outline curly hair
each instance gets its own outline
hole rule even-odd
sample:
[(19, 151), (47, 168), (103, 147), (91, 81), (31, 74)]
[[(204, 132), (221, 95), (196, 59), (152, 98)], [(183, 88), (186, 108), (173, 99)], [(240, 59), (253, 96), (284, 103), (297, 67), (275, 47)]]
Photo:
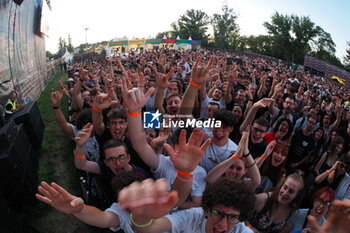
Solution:
[(143, 181), (143, 179), (140, 175), (133, 171), (128, 171), (130, 172), (122, 172), (115, 176), (113, 178), (111, 181), (111, 186), (114, 192), (115, 191), (117, 193), (124, 188), (136, 181), (141, 182)]
[(254, 208), (255, 200), (255, 195), (248, 185), (239, 179), (235, 179), (221, 178), (215, 182), (208, 185), (203, 193), (201, 205), (204, 211), (208, 211), (218, 205), (221, 205), (226, 207), (230, 207), (240, 212), (239, 220), (242, 221), (246, 220), (251, 214)]

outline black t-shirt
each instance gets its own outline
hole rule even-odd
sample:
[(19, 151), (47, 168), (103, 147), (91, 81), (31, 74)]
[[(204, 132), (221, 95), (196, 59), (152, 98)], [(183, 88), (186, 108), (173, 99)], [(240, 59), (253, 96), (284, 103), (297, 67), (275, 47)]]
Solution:
[(253, 144), (250, 138), (249, 139), (249, 146), (248, 144), (249, 151), (254, 159), (261, 156), (265, 151), (267, 145), (266, 144), (264, 140), (262, 140), (262, 142), (254, 144), (254, 142)]
[[(117, 199), (117, 194), (112, 190), (111, 183), (112, 180), (115, 175), (112, 171), (105, 163), (100, 161), (98, 163), (100, 170), (100, 176), (101, 183), (103, 187), (103, 191), (104, 191), (107, 197), (109, 202), (115, 202)], [(146, 171), (143, 170), (143, 169), (136, 165), (131, 164), (131, 165), (133, 168), (133, 172), (137, 173), (138, 174), (144, 179), (150, 178)]]
[(300, 162), (306, 155), (307, 157), (308, 152), (313, 151), (315, 146), (315, 142), (313, 137), (311, 133), (309, 136), (305, 136), (302, 129), (299, 130), (297, 130), (292, 138), (291, 145), (289, 149), (288, 159), (287, 164)]
[[(130, 163), (136, 165), (140, 167), (148, 173), (147, 175), (150, 176), (151, 172), (150, 169), (139, 156), (136, 151), (135, 151), (129, 138), (125, 137), (123, 142), (126, 146), (130, 155)], [(110, 139), (112, 139), (112, 136), (109, 129), (106, 126), (105, 129), (102, 135), (100, 135), (96, 134), (96, 139), (99, 144), (100, 150), (100, 161), (103, 162), (104, 158), (105, 158), (103, 150), (103, 145)]]

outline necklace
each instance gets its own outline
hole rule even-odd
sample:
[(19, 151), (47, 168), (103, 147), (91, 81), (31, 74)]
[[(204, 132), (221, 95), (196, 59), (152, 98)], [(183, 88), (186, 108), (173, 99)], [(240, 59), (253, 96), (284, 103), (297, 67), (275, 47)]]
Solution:
[(228, 148), (229, 143), (228, 141), (225, 147), (225, 148), (222, 153), (218, 155), (216, 150), (218, 149), (215, 149), (214, 151), (214, 143), (211, 143), (210, 146), (213, 154), (216, 159), (222, 158), (220, 157), (226, 153)]

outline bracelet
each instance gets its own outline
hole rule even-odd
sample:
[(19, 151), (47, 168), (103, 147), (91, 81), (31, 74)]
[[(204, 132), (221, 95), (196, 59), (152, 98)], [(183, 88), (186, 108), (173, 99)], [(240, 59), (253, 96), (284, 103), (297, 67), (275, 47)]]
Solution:
[(194, 174), (190, 173), (183, 172), (178, 169), (177, 168), (177, 173), (182, 176), (186, 177), (191, 178), (194, 176), (192, 175)]
[(238, 160), (239, 158), (234, 154), (232, 157), (234, 160)]
[(137, 227), (142, 228), (146, 227), (152, 224), (153, 223), (153, 219), (151, 219), (148, 223), (140, 225), (140, 224), (135, 223), (135, 221), (134, 221), (132, 213), (130, 213), (130, 219), (133, 225)]
[(255, 160), (251, 165), (245, 167), (246, 169), (250, 168), (256, 164)]
[(92, 107), (96, 113), (97, 111), (98, 113), (102, 111), (102, 110), (96, 108), (94, 104)]
[(201, 87), (201, 85), (193, 81), (192, 80), (191, 78), (190, 81), (191, 85), (195, 86), (196, 87)]
[(241, 156), (245, 158), (249, 156), (250, 155), (251, 155), (250, 151), (248, 154)]
[(327, 175), (330, 175), (331, 171), (329, 170), (325, 171), (329, 174)]
[(249, 228), (252, 228), (252, 225), (250, 224), (246, 226)]
[(78, 156), (77, 153), (74, 152), (74, 155), (79, 159), (83, 159), (85, 156), (85, 154), (81, 156)]
[(265, 161), (267, 157), (266, 157), (263, 155), (261, 155), (261, 159)]
[(180, 175), (178, 172), (176, 175), (176, 179), (177, 178), (182, 181), (185, 182), (189, 182), (193, 181), (194, 177), (192, 174), (192, 177), (188, 179), (180, 177)]
[(141, 111), (139, 111), (134, 113), (128, 112), (127, 113), (128, 115), (132, 117), (135, 117), (140, 115), (141, 113)]
[(56, 110), (60, 108), (60, 106), (53, 106), (53, 109)]

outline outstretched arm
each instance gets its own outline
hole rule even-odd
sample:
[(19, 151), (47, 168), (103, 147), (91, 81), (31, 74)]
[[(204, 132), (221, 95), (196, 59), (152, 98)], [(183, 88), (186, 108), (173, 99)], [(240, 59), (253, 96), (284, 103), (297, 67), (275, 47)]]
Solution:
[(349, 231), (350, 206), (350, 201), (346, 199), (342, 200), (344, 201), (340, 201), (336, 200), (332, 202), (330, 210), (327, 218), (324, 224), (321, 226), (318, 225), (316, 218), (310, 215), (308, 217), (308, 221), (310, 225), (311, 231), (309, 232), (314, 233), (348, 233)]
[(54, 113), (56, 121), (57, 122), (59, 126), (68, 137), (73, 138), (75, 137), (74, 132), (71, 125), (67, 122), (61, 110), (60, 105), (61, 100), (63, 95), (63, 89), (61, 86), (58, 91), (53, 91), (53, 89), (51, 89), (51, 93), (50, 97)]
[(165, 111), (163, 107), (164, 99), (164, 93), (165, 89), (171, 86), (173, 84), (169, 83), (169, 81), (171, 78), (175, 70), (172, 68), (169, 72), (169, 73), (165, 75), (157, 72), (156, 68), (153, 68), (156, 79), (156, 90), (154, 102), (154, 107), (155, 109), (159, 109), (161, 113), (165, 114)]
[(206, 66), (207, 67), (200, 67), (199, 64), (201, 57), (198, 57), (195, 64), (194, 64), (191, 75), (190, 85), (188, 85), (182, 100), (179, 112), (179, 114), (186, 115), (192, 114), (192, 112), (194, 104), (198, 91), (198, 90), (201, 86), (202, 85), (206, 85), (206, 82), (218, 77), (218, 75), (215, 75), (210, 77), (209, 72), (210, 69), (214, 61), (214, 56), (212, 56), (209, 62)]
[(75, 138), (76, 143), (76, 147), (74, 153), (74, 162), (77, 169), (79, 169), (96, 174), (100, 174), (100, 169), (98, 163), (91, 161), (89, 161), (86, 159), (84, 147), (85, 144), (88, 140), (90, 136), (93, 129), (93, 125), (89, 123), (84, 126), (82, 130), (80, 130)]
[(119, 216), (114, 213), (100, 210), (93, 206), (85, 205), (82, 199), (74, 196), (69, 193), (55, 182), (50, 185), (45, 182), (41, 182), (41, 186), (38, 187), (39, 192), (43, 195), (37, 194), (36, 193), (36, 197), (41, 201), (46, 203), (50, 205), (56, 209), (64, 213), (73, 215), (85, 223), (98, 227), (103, 228), (114, 227), (119, 226), (120, 222)]
[(274, 101), (273, 99), (269, 98), (264, 98), (259, 101), (255, 103), (254, 104), (249, 111), (246, 118), (245, 119), (242, 124), (240, 128), (240, 132), (242, 133), (247, 127), (247, 125), (252, 125), (252, 123), (254, 119), (259, 108), (263, 108), (268, 106), (270, 103)]
[(119, 104), (117, 100), (111, 100), (114, 90), (113, 88), (109, 88), (108, 94), (102, 93), (97, 89), (97, 95), (96, 95), (93, 107), (92, 114), (92, 119), (94, 128), (97, 135), (102, 135), (105, 129), (105, 126), (103, 120), (102, 109), (106, 109), (115, 104)]

